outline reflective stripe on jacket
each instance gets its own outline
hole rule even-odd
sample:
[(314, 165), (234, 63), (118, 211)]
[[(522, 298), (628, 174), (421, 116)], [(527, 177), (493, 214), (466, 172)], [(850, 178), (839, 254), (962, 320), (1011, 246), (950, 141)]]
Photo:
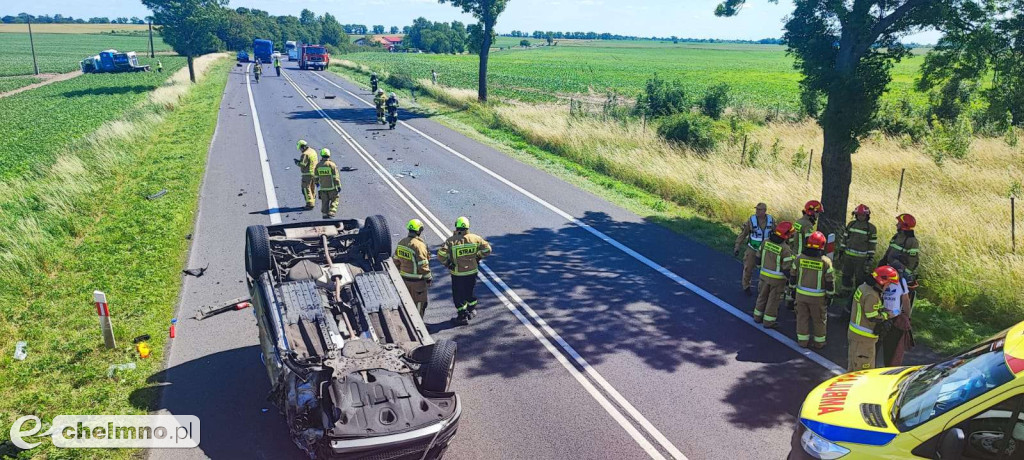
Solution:
[(919, 264), (919, 256), (920, 254), (919, 243), (916, 237), (909, 236), (902, 232), (898, 232), (891, 238), (885, 257), (886, 264), (894, 260), (900, 260), (910, 274), (915, 274)]
[(396, 248), (394, 257), (398, 270), (403, 278), (411, 280), (416, 280), (431, 279), (432, 277), (429, 266), (429, 252), (427, 246), (420, 236), (408, 236), (399, 242)]
[(849, 327), (850, 331), (865, 337), (876, 339), (878, 337), (874, 332), (874, 327), (876, 323), (887, 318), (879, 292), (867, 283), (863, 283), (854, 294), (853, 305), (854, 310), (851, 314), (850, 326)]
[(802, 254), (795, 259), (791, 272), (791, 277), (796, 276), (796, 294), (814, 297), (823, 297), (827, 294), (832, 294), (834, 289), (834, 269), (830, 259), (824, 256), (814, 257)]
[(812, 221), (807, 215), (803, 215), (800, 219), (793, 223), (794, 236), (792, 237), (794, 245), (793, 250), (797, 254), (801, 253), (805, 246), (806, 241), (810, 234), (811, 234), (817, 230), (816, 221)]
[(303, 175), (314, 175), (316, 171), (317, 162), (317, 154), (315, 150), (307, 146), (301, 153), (299, 165)]
[(491, 254), (491, 247), (488, 242), (481, 237), (464, 230), (459, 230), (446, 240), (437, 251), (438, 260), (449, 269), (454, 276), (465, 276), (477, 274), (479, 261)]
[(877, 245), (877, 230), (874, 224), (866, 221), (853, 220), (846, 227), (839, 245), (839, 250), (845, 254), (856, 257), (873, 257), (876, 251)]
[(749, 233), (747, 244), (751, 249), (758, 250), (760, 249), (761, 245), (768, 237), (774, 228), (774, 218), (770, 215), (766, 215), (765, 220), (765, 227), (761, 228), (758, 226), (757, 217), (756, 215), (752, 215), (749, 221), (750, 227), (751, 229)]
[(337, 167), (330, 159), (323, 159), (316, 167), (316, 175), (318, 179), (320, 191), (332, 191), (340, 189), (340, 179)]
[(767, 241), (762, 245), (761, 256), (761, 265), (760, 274), (768, 278), (783, 280), (787, 278), (791, 269), (794, 258), (789, 247), (785, 245), (780, 245), (771, 241)]

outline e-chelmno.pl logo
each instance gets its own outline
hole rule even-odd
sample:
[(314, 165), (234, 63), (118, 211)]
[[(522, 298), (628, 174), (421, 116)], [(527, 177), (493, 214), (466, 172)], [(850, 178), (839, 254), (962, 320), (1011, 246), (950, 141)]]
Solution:
[(61, 448), (189, 448), (198, 447), (200, 440), (200, 419), (192, 415), (60, 415), (55, 417), (50, 428), (42, 432), (43, 424), (39, 417), (30, 415), (18, 418), (10, 428), (10, 441), (20, 449), (27, 450), (32, 449), (40, 445), (45, 437), (49, 437), (54, 446)]

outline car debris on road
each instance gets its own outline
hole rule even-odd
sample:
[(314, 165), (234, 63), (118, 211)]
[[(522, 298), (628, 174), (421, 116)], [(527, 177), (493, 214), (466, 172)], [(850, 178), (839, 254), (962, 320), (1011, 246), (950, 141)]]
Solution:
[(194, 318), (197, 320), (203, 320), (216, 315), (229, 311), (236, 310), (240, 310), (251, 307), (251, 299), (248, 297), (241, 297), (213, 306), (206, 306), (199, 309)]

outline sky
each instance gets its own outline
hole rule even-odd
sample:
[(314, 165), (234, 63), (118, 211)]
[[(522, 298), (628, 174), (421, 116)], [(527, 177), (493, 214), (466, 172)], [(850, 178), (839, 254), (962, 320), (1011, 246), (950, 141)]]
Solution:
[[(756, 39), (781, 37), (784, 17), (793, 10), (792, 0), (782, 0), (776, 5), (764, 0), (749, 0), (740, 16), (732, 18), (716, 18), (712, 12), (720, 0), (632, 0), (627, 2), (612, 0), (509, 0), (506, 10), (498, 19), (497, 32), (545, 30), (609, 32), (614, 34), (644, 36), (675, 36), (691, 38)], [(340, 22), (367, 25), (404, 26), (421, 16), (433, 21), (461, 20), (465, 23), (476, 22), (469, 16), (449, 5), (440, 4), (435, 0), (232, 0), (228, 6), (262, 9), (274, 15), (297, 15), (304, 7), (320, 14), (328, 12), (336, 16)], [(86, 18), (96, 16), (119, 17), (146, 16), (148, 11), (139, 0), (36, 0), (29, 2), (6, 0), (0, 4), (0, 16), (25, 12), (32, 14), (60, 14)], [(931, 44), (939, 37), (935, 32), (914, 35), (908, 40)]]

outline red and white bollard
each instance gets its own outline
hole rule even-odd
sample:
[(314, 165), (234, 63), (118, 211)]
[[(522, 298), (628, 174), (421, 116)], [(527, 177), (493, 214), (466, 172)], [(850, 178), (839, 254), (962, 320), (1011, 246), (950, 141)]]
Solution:
[(111, 349), (116, 347), (114, 336), (112, 329), (112, 325), (109, 314), (109, 308), (105, 293), (98, 291), (94, 291), (94, 299), (101, 329), (103, 336), (106, 348)]

